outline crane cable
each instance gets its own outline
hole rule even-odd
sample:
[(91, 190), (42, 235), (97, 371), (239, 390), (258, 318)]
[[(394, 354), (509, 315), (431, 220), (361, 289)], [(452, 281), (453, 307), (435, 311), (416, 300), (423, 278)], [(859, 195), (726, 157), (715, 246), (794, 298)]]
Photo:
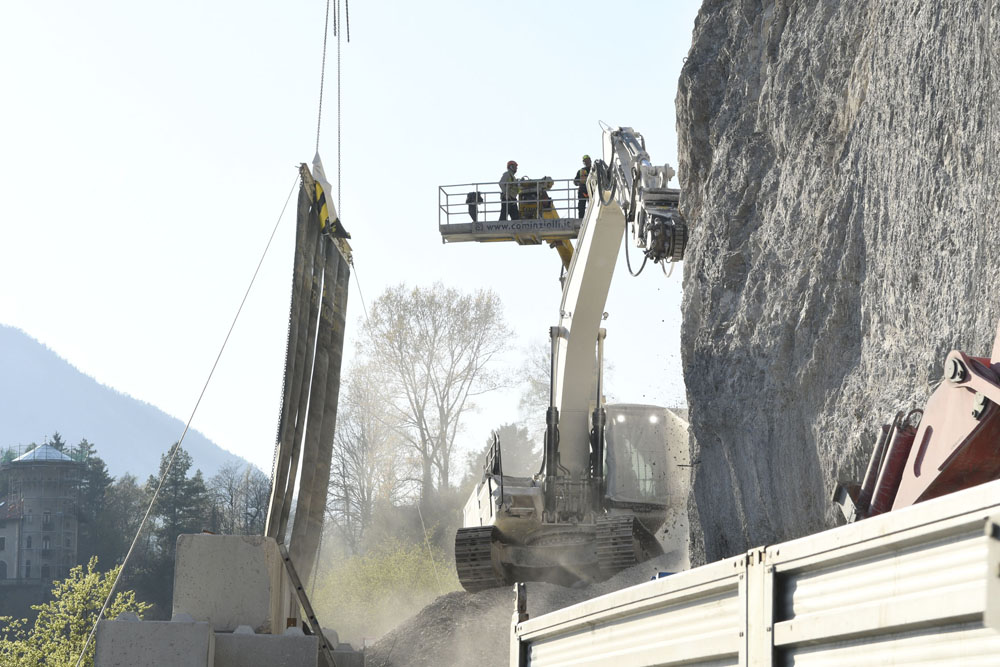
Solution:
[[(342, 28), (345, 24), (340, 19), (340, 0), (337, 0), (334, 7), (333, 30), (337, 46), (336, 70), (337, 82), (337, 192), (336, 207), (338, 216), (342, 215), (341, 186), (342, 159), (341, 154), (342, 119), (341, 88), (341, 42)], [(330, 8), (330, 0), (327, 0), (324, 30), (318, 115), (315, 153), (319, 151), (320, 128), (325, 77), (325, 69)], [(346, 41), (350, 43), (349, 4), (349, 0), (345, 0), (346, 24)]]
[(107, 609), (127, 564), (134, 551), (167, 476), (171, 470), (176, 454), (184, 440), (207, 389), (256, 279), (299, 179), (298, 172), (288, 194), (255, 270), (214, 362), (179, 439), (171, 449), (170, 456), (128, 551), (120, 566), (113, 582), (76, 662), (76, 667), (80, 667), (100, 621)]
[(315, 150), (318, 154), (319, 147), (322, 113), (325, 78), (325, 70), (327, 46), (327, 41), (329, 21), (330, 0), (327, 0), (324, 24), (324, 28), (322, 52), (320, 84), (318, 105)]

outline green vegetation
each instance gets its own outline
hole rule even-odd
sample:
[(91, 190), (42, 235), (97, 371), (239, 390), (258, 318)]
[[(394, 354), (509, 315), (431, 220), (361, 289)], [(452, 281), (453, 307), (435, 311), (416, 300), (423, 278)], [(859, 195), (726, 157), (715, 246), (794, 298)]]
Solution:
[(442, 594), (460, 589), (454, 565), (442, 549), (399, 540), (388, 540), (365, 554), (341, 559), (323, 559), (331, 563), (329, 569), (320, 572), (313, 600), (319, 617), (324, 625), (337, 631), (342, 640), (359, 645), (363, 638), (377, 638)]
[[(38, 613), (33, 625), (26, 619), (14, 619), (10, 617), (0, 617), (0, 664), (5, 667), (70, 666), (75, 664), (118, 572), (118, 567), (103, 573), (97, 570), (97, 559), (92, 557), (85, 568), (81, 565), (72, 568), (67, 579), (55, 582), (52, 591), (52, 600), (44, 604), (31, 606)], [(131, 612), (142, 616), (151, 605), (136, 600), (133, 591), (119, 591), (109, 606), (106, 618), (114, 618), (124, 612)], [(92, 641), (82, 665), (93, 666), (95, 647)]]

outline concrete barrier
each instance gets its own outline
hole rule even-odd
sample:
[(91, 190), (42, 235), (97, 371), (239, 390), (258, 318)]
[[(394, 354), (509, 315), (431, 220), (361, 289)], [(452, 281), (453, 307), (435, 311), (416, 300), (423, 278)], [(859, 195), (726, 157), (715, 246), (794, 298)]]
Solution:
[(215, 632), (232, 632), (240, 625), (249, 625), (256, 634), (280, 634), (286, 627), (286, 619), (298, 615), (290, 603), (292, 592), (274, 539), (261, 536), (232, 536), (200, 534), (178, 536), (173, 594), (173, 614), (188, 613), (196, 620), (209, 622)]
[(318, 638), (314, 635), (306, 636), (299, 628), (290, 628), (280, 635), (254, 634), (248, 626), (240, 626), (234, 633), (215, 633), (215, 667), (318, 667)]
[(98, 626), (96, 642), (95, 667), (138, 667), (160, 665), (182, 665), (186, 667), (214, 667), (215, 637), (209, 623), (196, 621), (187, 615), (181, 615), (173, 621), (141, 621), (133, 614), (123, 614), (115, 620), (101, 620)]

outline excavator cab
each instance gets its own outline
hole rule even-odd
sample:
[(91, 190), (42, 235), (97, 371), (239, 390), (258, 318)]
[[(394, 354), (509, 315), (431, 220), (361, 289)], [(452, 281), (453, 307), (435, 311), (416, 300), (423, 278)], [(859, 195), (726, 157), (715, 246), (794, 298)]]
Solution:
[[(610, 508), (647, 511), (669, 507), (680, 498), (686, 498), (688, 460), (683, 453), (669, 450), (663, 443), (686, 438), (686, 423), (671, 411), (660, 406), (627, 404), (607, 404), (605, 485), (604, 496)], [(654, 533), (660, 526), (649, 524), (648, 529)]]

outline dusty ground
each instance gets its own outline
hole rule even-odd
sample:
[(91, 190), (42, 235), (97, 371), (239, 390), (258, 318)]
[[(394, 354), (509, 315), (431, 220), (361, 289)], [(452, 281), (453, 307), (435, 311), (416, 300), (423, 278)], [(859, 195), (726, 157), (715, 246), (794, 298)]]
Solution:
[[(514, 597), (512, 589), (503, 588), (476, 593), (454, 592), (442, 596), (379, 640), (369, 652), (368, 663), (371, 667), (435, 667), (447, 665), (458, 667), (507, 667), (511, 619), (514, 609)], [(608, 581), (581, 588), (567, 588), (550, 584), (532, 582), (527, 585), (529, 614), (533, 617), (617, 590), (648, 581), (659, 572), (683, 569), (687, 560), (686, 553), (673, 552), (623, 571)]]

